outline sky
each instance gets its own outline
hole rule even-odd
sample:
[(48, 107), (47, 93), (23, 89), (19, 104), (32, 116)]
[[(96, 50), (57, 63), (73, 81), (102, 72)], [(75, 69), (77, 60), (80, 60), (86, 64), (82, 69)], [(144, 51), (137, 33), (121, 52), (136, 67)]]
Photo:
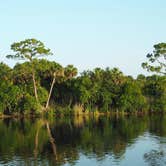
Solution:
[(157, 43), (166, 41), (166, 0), (93, 0), (30, 0), (26, 1), (20, 0), (0, 0), (0, 60), (12, 67), (17, 62), (15, 61), (6, 59), (5, 55), (10, 53), (10, 45), (15, 42), (30, 38), (35, 38), (42, 41), (47, 47), (51, 49), (54, 55), (49, 58), (63, 65), (72, 64), (78, 68), (80, 73), (84, 70), (91, 69), (98, 67), (104, 68), (108, 67), (112, 68), (117, 67), (125, 74), (135, 76), (141, 73), (147, 74), (141, 67), (142, 62), (146, 61), (146, 54), (153, 50), (153, 45)]

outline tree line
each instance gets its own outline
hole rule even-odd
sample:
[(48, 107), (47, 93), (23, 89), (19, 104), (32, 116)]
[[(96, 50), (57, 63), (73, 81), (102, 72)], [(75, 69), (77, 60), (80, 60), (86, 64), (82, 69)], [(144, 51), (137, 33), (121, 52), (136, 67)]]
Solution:
[(154, 49), (153, 52), (147, 55), (147, 62), (142, 63), (142, 67), (148, 71), (155, 72), (153, 76), (138, 75), (136, 79), (131, 76), (126, 76), (117, 68), (112, 69), (108, 68), (104, 69), (100, 68), (96, 68), (91, 71), (89, 70), (82, 72), (79, 76), (77, 68), (72, 65), (63, 66), (56, 62), (42, 58), (52, 55), (51, 50), (46, 47), (41, 41), (34, 39), (26, 39), (26, 40), (14, 43), (11, 46), (12, 54), (6, 56), (7, 58), (11, 58), (17, 60), (24, 60), (23, 63), (18, 63), (12, 68), (1, 61), (0, 66), (0, 113), (9, 115), (14, 114), (34, 114), (48, 112), (59, 114), (74, 114), (102, 112), (125, 112), (129, 113), (136, 112), (162, 112), (166, 111), (166, 62), (165, 64), (166, 56), (166, 43), (161, 43), (154, 45)]

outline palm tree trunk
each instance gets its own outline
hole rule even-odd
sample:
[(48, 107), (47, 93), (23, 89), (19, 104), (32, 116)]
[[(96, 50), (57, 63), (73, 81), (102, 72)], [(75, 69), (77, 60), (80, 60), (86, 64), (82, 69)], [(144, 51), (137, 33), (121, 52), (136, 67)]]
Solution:
[(46, 108), (45, 106), (46, 110), (48, 108), (50, 99), (52, 92), (55, 82), (55, 78), (54, 76), (51, 86), (49, 93), (48, 100), (47, 98)]
[(37, 89), (35, 77), (35, 73), (33, 71), (32, 76), (33, 81), (34, 91), (35, 97), (37, 102), (38, 102), (38, 98)]

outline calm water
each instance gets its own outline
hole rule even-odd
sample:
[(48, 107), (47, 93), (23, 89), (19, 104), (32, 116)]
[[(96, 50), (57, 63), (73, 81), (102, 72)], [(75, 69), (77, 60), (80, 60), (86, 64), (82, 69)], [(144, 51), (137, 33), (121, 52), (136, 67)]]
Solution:
[(45, 166), (50, 165), (62, 165), (69, 166), (67, 165), (90, 166), (96, 165), (103, 166), (145, 166), (143, 165), (155, 166), (166, 165), (166, 117), (162, 116), (140, 117), (133, 117), (95, 117), (59, 118), (50, 121), (43, 119), (34, 119), (30, 120), (24, 119), (19, 120), (17, 119), (10, 119), (0, 120), (0, 165), (5, 165), (9, 166), (18, 165), (41, 165)]

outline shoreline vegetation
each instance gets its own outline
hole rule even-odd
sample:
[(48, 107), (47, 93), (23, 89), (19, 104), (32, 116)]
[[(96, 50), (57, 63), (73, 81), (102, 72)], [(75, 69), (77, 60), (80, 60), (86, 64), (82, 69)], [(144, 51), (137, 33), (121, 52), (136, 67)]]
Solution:
[[(12, 117), (41, 116), (61, 116), (72, 115), (76, 116), (85, 115), (96, 115), (94, 116), (109, 114), (125, 114), (123, 115), (136, 114), (163, 113), (166, 112), (166, 66), (165, 62), (166, 58), (166, 43), (160, 43), (154, 46), (153, 53), (147, 55), (148, 62), (142, 63), (142, 67), (148, 71), (157, 73), (149, 77), (141, 74), (134, 78), (131, 76), (125, 75), (117, 68), (108, 68), (104, 69), (100, 68), (96, 68), (92, 71), (88, 70), (83, 72), (79, 75), (78, 74), (77, 68), (72, 65), (63, 66), (56, 62), (43, 59), (48, 56), (53, 55), (50, 49), (46, 48), (44, 44), (40, 41), (35, 39), (27, 39), (23, 41), (14, 43), (10, 46), (13, 53), (5, 57), (14, 59), (18, 61), (12, 69), (6, 64), (2, 62), (0, 64), (0, 118)], [(24, 62), (19, 63), (20, 59)]]
[[(152, 113), (142, 112), (137, 112), (139, 111), (130, 113), (128, 112), (101, 112), (95, 111), (97, 112), (88, 112), (78, 113), (80, 114), (76, 113), (76, 114), (74, 113), (69, 115), (69, 114), (67, 115), (63, 114), (63, 113), (56, 116), (57, 117), (61, 118), (64, 117), (84, 117), (89, 116), (93, 117), (106, 116), (112, 116), (110, 117), (119, 116), (128, 116), (133, 115), (140, 116), (150, 114), (148, 115), (154, 114), (152, 115), (156, 114), (156, 112)], [(31, 118), (48, 118), (51, 116), (48, 114), (43, 113), (39, 114), (25, 114), (16, 113), (8, 115), (6, 114), (0, 114), (0, 119), (12, 118), (21, 119), (28, 118), (26, 119)], [(51, 117), (52, 119), (52, 116)]]

